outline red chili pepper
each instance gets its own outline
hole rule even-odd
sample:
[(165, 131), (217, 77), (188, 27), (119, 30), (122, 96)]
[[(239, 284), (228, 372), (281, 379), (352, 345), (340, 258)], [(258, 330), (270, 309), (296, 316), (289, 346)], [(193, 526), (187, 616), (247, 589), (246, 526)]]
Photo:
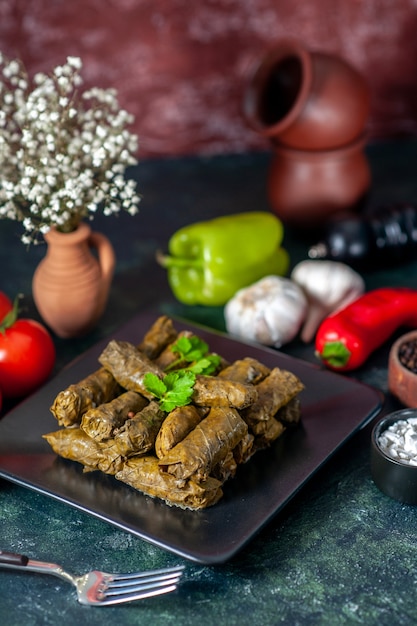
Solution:
[(366, 293), (342, 309), (326, 318), (322, 323), (317, 331), (315, 343), (317, 357), (330, 369), (341, 371), (353, 370), (361, 366), (375, 349), (379, 348), (400, 326), (417, 327), (417, 291), (409, 288), (380, 288)]

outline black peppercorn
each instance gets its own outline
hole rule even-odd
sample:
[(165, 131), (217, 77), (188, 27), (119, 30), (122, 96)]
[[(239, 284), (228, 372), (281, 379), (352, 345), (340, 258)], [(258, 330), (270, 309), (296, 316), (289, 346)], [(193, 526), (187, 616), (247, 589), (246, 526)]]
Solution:
[(398, 357), (400, 362), (405, 368), (414, 373), (417, 373), (417, 339), (416, 339), (405, 342), (400, 345), (398, 352)]

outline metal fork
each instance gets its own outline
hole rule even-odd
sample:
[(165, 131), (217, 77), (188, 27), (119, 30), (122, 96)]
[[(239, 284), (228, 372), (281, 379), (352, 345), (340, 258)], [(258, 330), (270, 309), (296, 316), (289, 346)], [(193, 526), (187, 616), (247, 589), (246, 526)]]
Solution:
[(168, 593), (175, 590), (184, 570), (183, 565), (149, 571), (123, 574), (111, 574), (95, 570), (81, 576), (75, 576), (67, 572), (60, 566), (56, 564), (33, 560), (24, 555), (0, 551), (0, 567), (17, 571), (33, 572), (53, 575), (73, 584), (77, 591), (78, 602), (85, 605), (106, 606), (129, 602)]

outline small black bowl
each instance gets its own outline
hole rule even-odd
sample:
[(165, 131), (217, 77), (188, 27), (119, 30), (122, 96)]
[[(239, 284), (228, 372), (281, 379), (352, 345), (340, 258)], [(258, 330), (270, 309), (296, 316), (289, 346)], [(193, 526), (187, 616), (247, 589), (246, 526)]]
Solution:
[(417, 467), (393, 458), (383, 450), (378, 442), (381, 435), (384, 431), (397, 421), (404, 420), (411, 418), (417, 418), (417, 409), (405, 409), (394, 412), (378, 421), (372, 430), (371, 441), (371, 474), (375, 484), (385, 494), (401, 502), (413, 505), (417, 504)]

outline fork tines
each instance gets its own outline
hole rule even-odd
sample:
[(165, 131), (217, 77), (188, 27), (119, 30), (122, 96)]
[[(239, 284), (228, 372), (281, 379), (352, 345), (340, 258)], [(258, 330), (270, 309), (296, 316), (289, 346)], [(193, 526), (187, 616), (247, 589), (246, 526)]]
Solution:
[(141, 599), (174, 591), (183, 573), (184, 567), (182, 565), (173, 567), (137, 573), (127, 574), (116, 574), (107, 578), (101, 590), (102, 594), (102, 598), (101, 603), (105, 605), (106, 601), (113, 603)]

